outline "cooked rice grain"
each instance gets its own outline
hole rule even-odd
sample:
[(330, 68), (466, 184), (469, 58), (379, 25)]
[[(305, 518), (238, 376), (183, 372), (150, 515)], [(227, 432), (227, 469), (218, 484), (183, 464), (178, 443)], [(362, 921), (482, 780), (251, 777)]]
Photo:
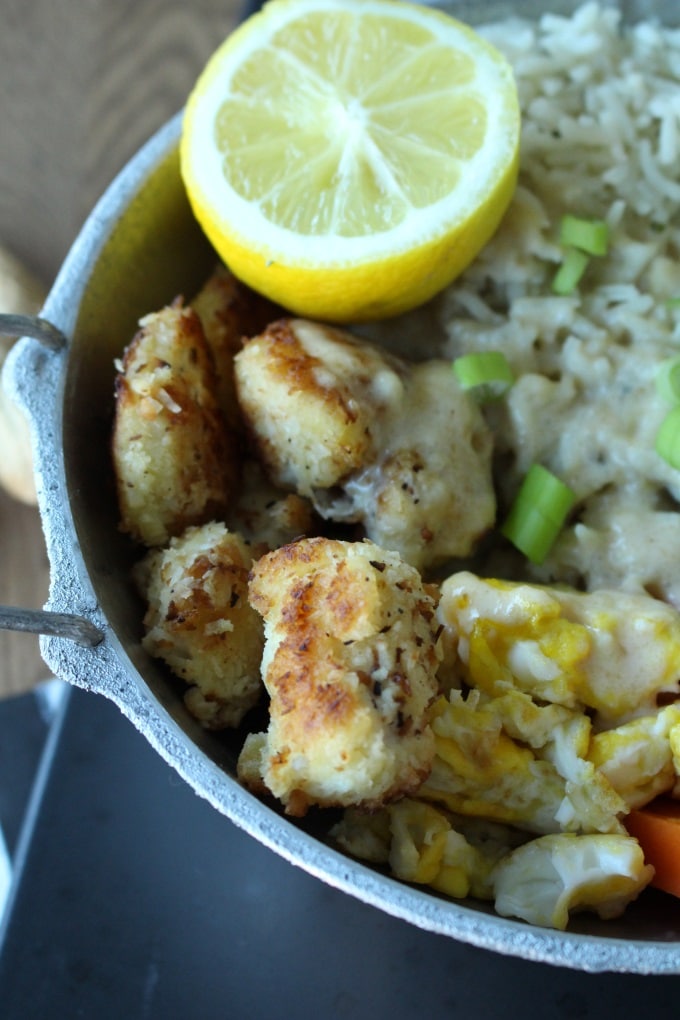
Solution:
[[(507, 508), (532, 460), (539, 460), (576, 490), (577, 512), (541, 569), (496, 550), (479, 567), (486, 572), (521, 573), (542, 581), (563, 580), (590, 588), (601, 584), (654, 592), (680, 607), (680, 578), (667, 565), (680, 559), (680, 475), (654, 452), (655, 433), (669, 408), (656, 392), (655, 375), (659, 362), (680, 352), (680, 313), (668, 303), (680, 294), (680, 32), (645, 23), (625, 28), (616, 9), (586, 2), (572, 17), (546, 15), (537, 22), (513, 20), (481, 29), (510, 58), (515, 70), (523, 113), (520, 180), (515, 199), (497, 235), (461, 279), (444, 293), (438, 305), (446, 355), (453, 357), (470, 350), (503, 349), (519, 379), (503, 405), (487, 411), (496, 435), (498, 481), (502, 504)], [(566, 297), (554, 296), (550, 287), (562, 256), (558, 237), (560, 218), (567, 213), (606, 220), (610, 228), (610, 253), (590, 262), (577, 292)]]

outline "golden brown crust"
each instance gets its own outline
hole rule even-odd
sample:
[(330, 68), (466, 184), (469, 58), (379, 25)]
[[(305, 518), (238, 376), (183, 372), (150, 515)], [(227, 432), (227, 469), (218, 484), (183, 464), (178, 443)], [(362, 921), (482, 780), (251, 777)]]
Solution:
[(253, 544), (260, 554), (286, 544), (300, 537), (319, 533), (321, 523), (309, 500), (294, 493), (285, 492), (273, 485), (257, 462), (245, 461), (243, 467), (238, 497), (231, 505), (227, 521), (231, 529), (238, 532)]
[(217, 402), (214, 369), (200, 321), (194, 310), (177, 303), (141, 319), (140, 329), (126, 350), (116, 382), (116, 406), (112, 445), (122, 529), (147, 547), (161, 545), (190, 525), (202, 523), (224, 514), (237, 477), (237, 456), (229, 441)]
[(248, 574), (252, 563), (251, 550), (239, 536), (232, 534), (221, 523), (210, 523), (200, 527), (190, 528), (179, 538), (173, 539), (167, 549), (151, 551), (137, 568), (136, 575), (139, 587), (147, 602), (143, 646), (151, 654), (164, 660), (178, 677), (190, 685), (184, 700), (191, 713), (208, 729), (218, 729), (239, 724), (247, 711), (255, 705), (261, 696), (260, 663), (263, 646), (262, 621), (248, 603)]
[(268, 323), (279, 317), (281, 311), (266, 299), (251, 290), (234, 277), (226, 267), (219, 265), (190, 303), (200, 318), (215, 364), (217, 379), (217, 394), (219, 403), (229, 428), (242, 429), (241, 417), (236, 396), (233, 359), (242, 346), (244, 339), (257, 334), (264, 330)]
[(316, 537), (295, 542), (261, 558), (250, 573), (249, 598), (265, 620), (266, 644), (263, 659), (263, 678), (270, 695), (270, 724), (261, 756), (261, 777), (268, 789), (283, 801), (289, 814), (302, 814), (311, 803), (327, 806), (357, 804), (374, 807), (416, 789), (429, 773), (434, 746), (426, 712), (435, 694), (438, 659), (435, 608), (416, 571), (401, 562), (399, 557), (368, 542), (349, 543)]
[(370, 397), (376, 372), (387, 371), (387, 361), (367, 345), (359, 344), (353, 337), (341, 331), (300, 320), (282, 319), (269, 325), (263, 333), (250, 339), (235, 359), (236, 382), (240, 404), (258, 455), (275, 483), (296, 489), (301, 495), (311, 496), (315, 488), (332, 486), (363, 463), (373, 448), (372, 422), (375, 412), (375, 400)]

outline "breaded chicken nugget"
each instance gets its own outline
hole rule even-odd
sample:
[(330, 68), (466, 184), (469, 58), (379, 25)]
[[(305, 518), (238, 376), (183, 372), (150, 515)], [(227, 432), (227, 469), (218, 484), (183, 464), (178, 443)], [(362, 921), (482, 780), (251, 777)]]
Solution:
[(428, 707), (438, 691), (435, 678), (438, 662), (435, 604), (423, 587), (417, 571), (402, 562), (399, 557), (368, 542), (352, 543), (311, 537), (263, 556), (252, 569), (248, 597), (264, 618), (266, 640), (262, 666), (264, 683), (271, 697), (268, 732), (248, 737), (239, 764), (239, 776), (256, 791), (264, 787), (283, 802), (289, 815), (303, 815), (309, 805), (374, 807), (416, 789), (429, 773), (434, 753), (433, 736), (428, 723)]
[(236, 461), (217, 402), (214, 366), (197, 313), (177, 302), (140, 320), (141, 328), (126, 351), (116, 382), (116, 405), (112, 446), (122, 530), (147, 546), (160, 546), (189, 527), (223, 515), (236, 480)]
[(228, 426), (233, 429), (242, 428), (235, 388), (233, 359), (240, 349), (244, 338), (259, 334), (271, 322), (280, 316), (280, 309), (236, 279), (226, 267), (219, 265), (190, 303), (200, 318), (208, 344), (212, 352), (216, 370), (218, 400)]
[(236, 531), (253, 544), (258, 556), (300, 538), (319, 533), (321, 522), (310, 501), (302, 496), (279, 489), (271, 483), (257, 461), (244, 461), (238, 499), (232, 505), (227, 519), (230, 529)]
[(255, 705), (263, 692), (260, 676), (260, 665), (263, 646), (263, 629), (260, 617), (249, 605), (247, 592), (248, 574), (252, 561), (250, 548), (240, 536), (230, 533), (222, 523), (212, 522), (202, 526), (189, 528), (181, 537), (172, 539), (167, 549), (150, 551), (136, 569), (136, 581), (148, 605), (144, 619), (145, 635), (142, 645), (150, 654), (165, 661), (175, 674), (191, 685), (184, 698), (188, 709), (207, 730), (238, 726), (247, 711)]
[(421, 570), (451, 558), (468, 556), (495, 520), (496, 505), (492, 474), (492, 435), (477, 405), (460, 387), (448, 362), (439, 359), (412, 365), (336, 329), (298, 319), (280, 321), (246, 343), (235, 361), (237, 388), (243, 412), (260, 457), (273, 480), (311, 498), (318, 512), (328, 520), (361, 524), (368, 539), (399, 554)]
[(236, 384), (240, 404), (260, 457), (274, 483), (294, 489), (303, 496), (312, 497), (316, 489), (334, 486), (351, 472), (359, 468), (372, 456), (375, 443), (374, 418), (393, 392), (401, 389), (401, 383), (388, 357), (339, 330), (301, 320), (283, 319), (272, 324), (260, 335), (250, 339), (235, 359)]

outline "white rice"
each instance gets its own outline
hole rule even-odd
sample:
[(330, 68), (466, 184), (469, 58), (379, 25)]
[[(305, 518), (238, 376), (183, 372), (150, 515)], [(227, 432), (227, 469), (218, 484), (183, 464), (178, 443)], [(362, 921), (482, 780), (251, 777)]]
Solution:
[[(459, 281), (435, 305), (447, 357), (474, 350), (504, 350), (518, 378), (505, 403), (488, 411), (496, 435), (502, 516), (531, 462), (539, 461), (572, 486), (578, 497), (576, 512), (541, 569), (495, 551), (480, 565), (486, 573), (522, 574), (544, 581), (566, 581), (590, 588), (613, 587), (649, 591), (680, 606), (680, 475), (654, 451), (656, 433), (670, 406), (656, 393), (655, 374), (660, 361), (680, 352), (680, 311), (667, 303), (680, 294), (680, 32), (646, 23), (623, 29), (617, 10), (587, 2), (570, 18), (546, 15), (536, 23), (521, 21), (485, 26), (482, 31), (514, 65), (523, 113), (520, 179), (515, 199), (497, 235)], [(550, 285), (563, 254), (558, 239), (559, 220), (566, 213), (607, 220), (611, 230), (610, 253), (591, 262), (578, 290), (567, 298), (554, 295)]]

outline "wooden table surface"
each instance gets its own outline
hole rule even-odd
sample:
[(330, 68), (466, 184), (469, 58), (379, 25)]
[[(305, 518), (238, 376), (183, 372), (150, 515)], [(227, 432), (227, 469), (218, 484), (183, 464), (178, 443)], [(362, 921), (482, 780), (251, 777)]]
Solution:
[[(0, 244), (18, 258), (48, 289), (90, 209), (118, 171), (151, 134), (180, 109), (204, 62), (246, 10), (241, 0), (93, 0), (61, 0), (57, 5), (50, 0), (0, 0), (0, 94), (4, 98), (0, 107)], [(49, 574), (38, 510), (11, 498), (0, 489), (0, 603), (41, 609), (48, 594)], [(0, 631), (0, 697), (27, 691), (47, 675), (35, 636)]]

